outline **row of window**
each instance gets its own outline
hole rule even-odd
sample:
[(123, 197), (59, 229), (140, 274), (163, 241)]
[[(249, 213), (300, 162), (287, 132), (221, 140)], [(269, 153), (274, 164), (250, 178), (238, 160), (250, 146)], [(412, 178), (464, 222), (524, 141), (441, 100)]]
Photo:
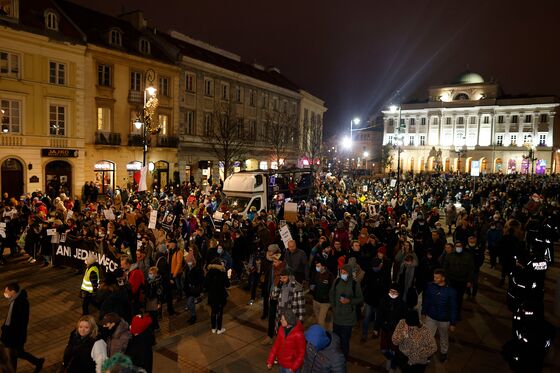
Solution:
[[(188, 135), (197, 135), (196, 126), (195, 115), (195, 111), (187, 111), (185, 121), (185, 133)], [(213, 113), (206, 112), (202, 115), (204, 115), (202, 133), (203, 136), (211, 136), (213, 132), (213, 128), (214, 124), (213, 119)], [(254, 119), (250, 121), (248, 121), (248, 132), (247, 134), (251, 140), (257, 137), (257, 123)], [(239, 117), (237, 127), (237, 134), (240, 139), (246, 136), (245, 131), (245, 124), (243, 119)]]
[[(231, 96), (230, 83), (226, 82), (220, 82), (219, 98), (225, 101), (229, 101), (231, 99), (237, 103), (243, 103), (245, 93), (243, 87), (239, 85), (235, 86), (233, 90), (233, 97)], [(195, 73), (187, 72), (185, 75), (185, 89), (187, 93), (196, 93), (197, 89), (197, 77)], [(203, 94), (207, 97), (214, 97), (216, 86), (213, 78), (204, 77), (203, 84)], [(280, 105), (280, 100), (276, 97), (272, 97), (272, 107), (275, 111), (281, 109), (284, 113), (289, 111), (288, 101), (284, 100)], [(249, 89), (247, 94), (248, 106), (257, 107), (257, 89)], [(269, 104), (269, 96), (265, 93), (261, 94), (260, 106), (263, 108), (268, 108)], [(292, 103), (291, 112), (295, 113), (296, 109), (296, 104)]]
[[(539, 118), (541, 123), (548, 123), (548, 114), (540, 114)], [(524, 123), (532, 123), (533, 116), (529, 114), (524, 116)], [(461, 116), (456, 117), (456, 124), (465, 124), (465, 117)], [(486, 115), (482, 117), (482, 124), (490, 124), (490, 116)], [(518, 115), (511, 115), (511, 119), (510, 123), (518, 123), (519, 120)], [(453, 121), (453, 117), (445, 117), (445, 125), (452, 125)], [(499, 115), (497, 118), (497, 123), (501, 124), (504, 123), (505, 115)], [(469, 124), (476, 124), (477, 118), (476, 116), (469, 116)], [(432, 117), (432, 125), (439, 125), (439, 117)], [(409, 118), (409, 126), (414, 126), (416, 123), (416, 118)], [(426, 125), (426, 119), (427, 118), (424, 117), (420, 118), (420, 125)], [(394, 119), (390, 118), (388, 122), (389, 126), (394, 126)], [(405, 118), (400, 118), (400, 125), (403, 126), (405, 125)]]
[[(426, 135), (419, 135), (418, 140), (418, 144), (416, 144), (416, 136), (410, 134), (408, 141), (402, 145), (415, 146), (417, 145), (422, 146), (426, 146)], [(547, 142), (547, 134), (539, 134), (538, 146), (546, 146)], [(504, 134), (497, 134), (496, 137), (496, 146), (504, 146)], [(509, 144), (514, 146), (517, 145), (517, 134), (509, 134), (509, 140), (510, 140)], [(530, 142), (532, 135), (526, 133), (523, 137), (523, 143), (520, 145)], [(387, 136), (387, 141), (389, 144), (393, 144), (394, 138), (391, 134)], [(458, 137), (458, 143), (463, 142), (464, 142), (464, 138), (461, 133)]]
[[(20, 100), (1, 99), (0, 104), (2, 120), (2, 132), (7, 133), (21, 133), (22, 117), (22, 104)], [(55, 105), (51, 104), (49, 107), (48, 118), (49, 130), (49, 134), (53, 136), (65, 136), (67, 129), (68, 110), (67, 106), (61, 105)]]

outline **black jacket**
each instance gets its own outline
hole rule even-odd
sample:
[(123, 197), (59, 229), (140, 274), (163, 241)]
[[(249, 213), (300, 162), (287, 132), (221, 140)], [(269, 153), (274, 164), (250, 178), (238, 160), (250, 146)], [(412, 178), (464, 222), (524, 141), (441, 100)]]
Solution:
[(190, 268), (187, 264), (184, 268), (184, 277), (183, 286), (184, 292), (186, 297), (199, 297), (202, 291), (204, 283), (204, 275), (201, 268), (197, 265)]
[(153, 352), (152, 348), (155, 343), (155, 336), (152, 328), (148, 327), (145, 331), (132, 337), (129, 341), (126, 352), (126, 355), (130, 357), (134, 365), (139, 367), (145, 369), (147, 373), (151, 373), (153, 364)]
[(382, 329), (393, 332), (398, 322), (406, 316), (407, 307), (400, 295), (397, 299), (393, 299), (386, 295), (381, 301), (379, 307), (374, 327), (374, 330), (378, 330)]
[(63, 361), (66, 373), (96, 373), (96, 365), (94, 360), (92, 359), (91, 354), (93, 347), (95, 343), (95, 339), (88, 336), (84, 338), (80, 337), (78, 333), (74, 330), (70, 335), (66, 348), (64, 352)]
[(224, 306), (226, 304), (228, 295), (226, 288), (230, 286), (229, 280), (227, 277), (224, 266), (220, 264), (210, 264), (208, 267), (208, 271), (205, 279), (204, 286), (207, 291), (208, 295), (208, 304), (212, 306), (220, 305)]
[(9, 348), (23, 348), (27, 338), (27, 331), (29, 319), (29, 304), (26, 290), (21, 290), (14, 300), (11, 317), (10, 325), (6, 325), (6, 322), (2, 327), (2, 333), (1, 340), (4, 345)]

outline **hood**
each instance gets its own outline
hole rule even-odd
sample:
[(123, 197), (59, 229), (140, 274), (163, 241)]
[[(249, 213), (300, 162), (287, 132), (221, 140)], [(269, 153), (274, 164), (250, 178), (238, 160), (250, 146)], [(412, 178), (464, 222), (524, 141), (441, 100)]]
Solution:
[(330, 344), (331, 338), (327, 331), (318, 324), (314, 324), (305, 332), (305, 336), (306, 340), (314, 346), (317, 351), (321, 351)]
[(130, 330), (133, 335), (138, 335), (144, 332), (152, 324), (152, 320), (150, 316), (146, 314), (147, 315), (140, 316), (142, 315), (135, 315), (131, 322)]
[(211, 264), (206, 268), (209, 270), (215, 269), (220, 271), (225, 272), (225, 268), (223, 264)]

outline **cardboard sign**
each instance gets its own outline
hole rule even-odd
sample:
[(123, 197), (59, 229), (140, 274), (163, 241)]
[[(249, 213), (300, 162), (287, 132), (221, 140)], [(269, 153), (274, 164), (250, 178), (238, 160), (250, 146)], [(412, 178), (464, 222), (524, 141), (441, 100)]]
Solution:
[(391, 179), (390, 183), (390, 187), (395, 187), (396, 185), (396, 179)]
[(53, 236), (57, 233), (56, 230), (57, 229), (47, 229), (46, 234), (47, 232), (47, 236)]
[(480, 161), (472, 161), (471, 164), (471, 176), (476, 176), (476, 177), (480, 176)]
[(156, 228), (157, 220), (157, 210), (152, 210), (150, 213), (149, 223), (148, 228), (150, 229), (154, 229)]
[(291, 223), (295, 223), (297, 220), (298, 211), (297, 207), (297, 203), (293, 202), (286, 202), (284, 205), (284, 220), (287, 222)]
[(288, 242), (292, 240), (291, 232), (290, 231), (288, 226), (286, 225), (282, 226), (279, 231), (283, 243), (286, 248), (288, 247)]
[(364, 192), (367, 192), (368, 190), (368, 186), (366, 185), (365, 184), (362, 188), (363, 193)]
[(107, 220), (115, 220), (115, 216), (113, 210), (111, 209), (104, 209), (103, 212), (104, 215)]

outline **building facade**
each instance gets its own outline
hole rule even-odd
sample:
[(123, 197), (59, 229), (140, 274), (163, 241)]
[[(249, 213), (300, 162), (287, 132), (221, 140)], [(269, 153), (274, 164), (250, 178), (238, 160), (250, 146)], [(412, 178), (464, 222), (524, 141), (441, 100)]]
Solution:
[[(192, 177), (198, 182), (210, 176), (223, 177), (223, 171), (206, 135), (210, 126), (215, 122), (217, 106), (227, 104), (238, 122), (238, 136), (245, 141), (244, 153), (236, 159), (236, 170), (270, 169), (285, 165), (297, 165), (313, 141), (305, 137), (318, 132), (321, 138), (323, 117), (326, 110), (322, 101), (299, 88), (276, 69), (245, 62), (238, 56), (175, 32), (161, 33), (149, 27), (141, 11), (136, 11), (114, 17), (62, 0), (0, 0), (0, 95), (2, 130), (0, 134), (0, 191), (16, 196), (37, 190), (68, 193), (80, 196), (85, 182), (93, 181), (101, 195), (138, 180), (139, 172), (143, 164), (149, 167), (148, 186), (163, 187), (170, 183), (177, 184)], [(279, 127), (285, 141), (279, 161), (274, 159), (269, 134), (274, 127)], [(151, 128), (145, 125), (145, 107), (150, 86), (156, 89), (157, 108), (153, 113)]]
[[(429, 92), (429, 101), (422, 103), (408, 103), (382, 112), (384, 127), (383, 144), (393, 144), (396, 152), (400, 146), (401, 169), (405, 171), (419, 172), (436, 170), (470, 172), (473, 161), (478, 161), (481, 173), (499, 172), (504, 173), (544, 173), (557, 172), (558, 162), (558, 150), (560, 143), (558, 109), (560, 104), (557, 98), (552, 96), (534, 97), (510, 97), (502, 95), (499, 85), (493, 82), (486, 82), (478, 73), (464, 73), (453, 84), (430, 87)], [(394, 163), (391, 168), (395, 170), (398, 157), (394, 156)]]

